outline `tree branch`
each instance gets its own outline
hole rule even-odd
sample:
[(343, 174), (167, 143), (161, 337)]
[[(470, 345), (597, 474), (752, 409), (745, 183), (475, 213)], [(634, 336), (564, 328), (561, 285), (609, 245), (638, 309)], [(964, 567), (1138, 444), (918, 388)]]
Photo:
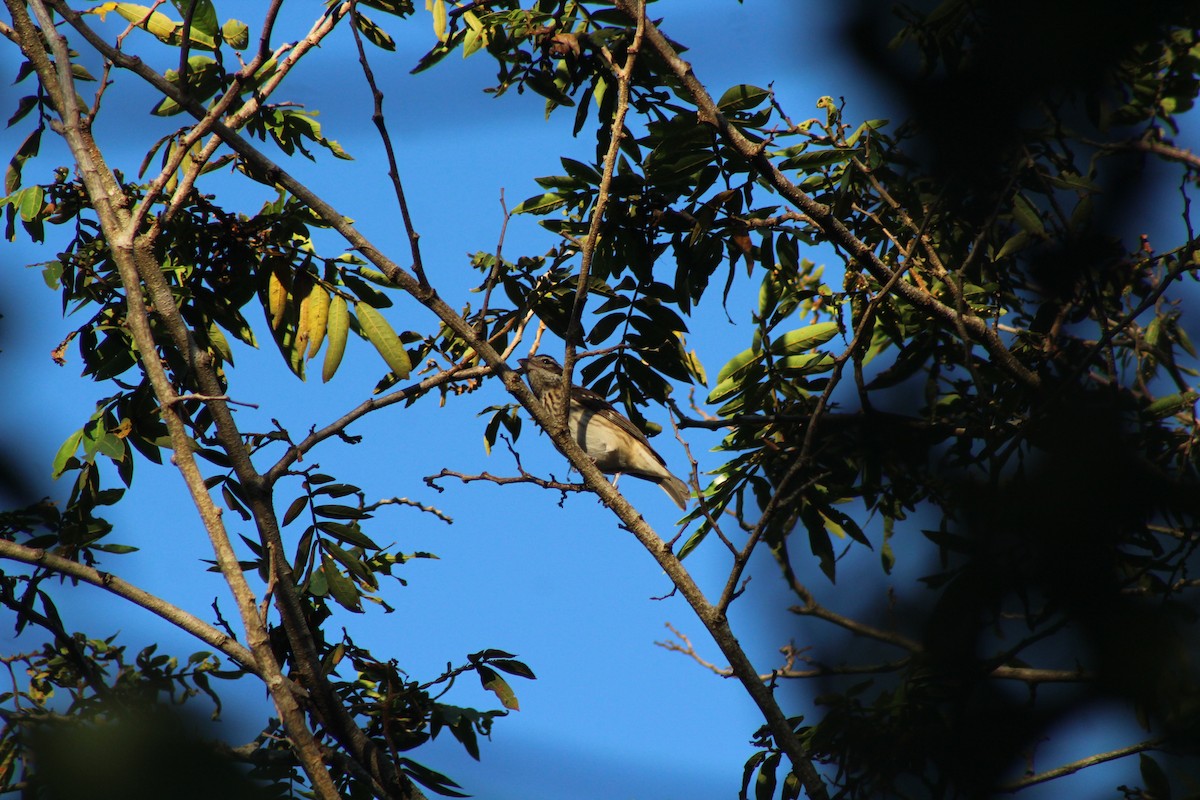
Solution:
[[(35, 66), (40, 81), (50, 94), (60, 118), (62, 134), (76, 160), (78, 170), (96, 212), (125, 290), (128, 328), (137, 346), (138, 356), (162, 409), (176, 464), (206, 529), (220, 568), (234, 595), (251, 649), (295, 751), (318, 796), (330, 800), (339, 796), (302, 712), (273, 655), (264, 624), (221, 519), (221, 510), (213, 503), (195, 459), (175, 391), (160, 359), (140, 281), (145, 277), (158, 313), (167, 320), (177, 341), (180, 337), (177, 305), (145, 241), (139, 245), (126, 198), (91, 137), (89, 129), (81, 126), (66, 40), (58, 32), (42, 0), (29, 0), (43, 31), (37, 32), (19, 0), (5, 0), (20, 36), (22, 50)], [(204, 395), (223, 395), (222, 387), (215, 379), (201, 384)], [(54, 1), (55, 10), (80, 26), (78, 15)], [(188, 331), (184, 325), (182, 353), (190, 353)], [(228, 405), (214, 400), (208, 407), (228, 413)], [(236, 462), (239, 449), (246, 454), (239, 440), (229, 457)], [(53, 65), (46, 56), (45, 44), (55, 56)], [(203, 379), (203, 368), (196, 372)]]
[(1087, 757), (1038, 774), (1028, 776), (1017, 781), (999, 786), (996, 791), (1006, 793), (1014, 793), (1029, 787), (1071, 774), (1091, 766), (1125, 757), (1132, 754), (1156, 749), (1166, 742), (1165, 738), (1159, 737), (1125, 747)]
[(263, 677), (252, 652), (229, 635), (204, 622), (190, 613), (113, 575), (38, 548), (31, 548), (9, 541), (0, 539), (0, 557), (44, 568), (50, 571), (71, 577), (101, 588), (138, 605), (222, 652), (245, 669), (258, 676)]
[[(419, 244), (420, 235), (415, 229), (399, 173), (394, 150), (383, 112), (383, 93), (378, 87), (368, 61), (360, 32), (357, 25), (350, 25), (358, 52), (363, 73), (373, 97), (374, 104), (372, 119), (380, 135), (384, 147), (388, 165), (388, 174), (391, 180), (409, 243), (413, 261), (412, 269), (423, 286), (429, 286), (428, 280), (425, 275)], [(357, 0), (353, 0), (349, 3), (352, 20), (357, 14)]]

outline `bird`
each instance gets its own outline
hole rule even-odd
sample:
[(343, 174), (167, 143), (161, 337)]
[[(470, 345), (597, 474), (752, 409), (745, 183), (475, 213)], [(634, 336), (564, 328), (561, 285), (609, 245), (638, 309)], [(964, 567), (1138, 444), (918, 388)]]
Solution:
[[(610, 474), (626, 474), (658, 484), (681, 509), (685, 509), (689, 491), (687, 485), (667, 469), (665, 460), (655, 451), (644, 434), (627, 418), (620, 413), (601, 395), (587, 388), (572, 384), (570, 393), (571, 405), (567, 422), (570, 435), (602, 472)], [(554, 418), (561, 419), (563, 399), (563, 368), (553, 357), (539, 354), (519, 361), (534, 394)]]

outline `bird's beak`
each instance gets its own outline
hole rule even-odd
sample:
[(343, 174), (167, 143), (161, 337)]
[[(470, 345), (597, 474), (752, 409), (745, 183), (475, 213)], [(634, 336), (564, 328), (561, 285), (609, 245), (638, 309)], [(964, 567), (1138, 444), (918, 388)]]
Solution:
[(527, 367), (528, 359), (522, 358), (518, 360), (519, 368), (515, 372), (522, 373), (527, 373)]

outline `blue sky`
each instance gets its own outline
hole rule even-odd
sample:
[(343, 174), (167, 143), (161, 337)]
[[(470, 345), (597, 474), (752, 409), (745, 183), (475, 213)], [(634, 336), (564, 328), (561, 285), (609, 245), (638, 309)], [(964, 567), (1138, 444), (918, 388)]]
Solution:
[[(721, 660), (681, 598), (658, 600), (671, 586), (654, 563), (593, 499), (575, 495), (560, 509), (554, 497), (529, 487), (456, 486), (437, 496), (419, 480), (443, 468), (511, 475), (514, 466), (502, 446), (485, 455), (479, 410), (509, 400), (497, 383), (439, 408), (435, 398), (378, 412), (351, 428), (363, 444), (327, 443), (311, 456), (322, 469), (365, 488), (368, 500), (400, 495), (436, 505), (456, 520), (452, 526), (405, 508), (380, 511), (369, 532), (403, 552), (431, 550), (441, 559), (414, 561), (399, 570), (409, 586), (384, 586), (394, 614), (339, 615), (329, 631), (345, 626), (380, 658), (393, 657), (415, 678), (428, 679), (468, 653), (492, 646), (516, 653), (539, 674), (536, 682), (512, 680), (523, 709), (498, 722), (476, 765), (448, 735), (411, 755), (455, 778), (482, 800), (730, 798), (736, 794), (751, 735), (762, 721), (740, 686), (652, 643), (668, 637), (668, 621), (690, 636), (705, 658)], [(430, 279), (454, 305), (477, 276), (467, 268), (467, 253), (494, 250), (501, 224), (500, 191), (510, 206), (539, 191), (531, 178), (559, 172), (558, 156), (591, 157), (591, 139), (570, 140), (570, 111), (544, 121), (538, 96), (487, 97), (493, 66), (482, 54), (465, 61), (455, 54), (419, 77), (407, 72), (432, 41), (431, 27), (419, 12), (415, 23), (379, 19), (399, 41), (398, 54), (372, 53)], [(821, 95), (846, 96), (849, 119), (889, 117), (888, 103), (835, 46), (837, 3), (713, 0), (664, 0), (653, 7), (670, 36), (692, 48), (686, 57), (716, 95), (734, 83), (770, 84), (794, 119), (815, 115)], [(37, 271), (20, 267), (50, 256), (21, 240), (6, 245), (2, 280), (5, 302), (0, 381), (26, 389), (6, 393), (0, 443), (45, 467), (35, 477), (45, 494), (62, 498), (69, 487), (49, 481), (49, 463), (60, 443), (88, 417), (103, 389), (82, 378), (76, 353), (66, 367), (55, 367), (48, 354), (72, 326)], [(294, 160), (286, 165), (394, 256), (407, 250), (348, 32), (343, 29), (309, 59), (275, 99), (297, 99), (320, 111), (325, 135), (339, 141), (356, 161)], [(113, 510), (114, 540), (143, 548), (137, 554), (106, 560), (103, 567), (208, 619), (214, 596), (231, 619), (234, 610), (220, 577), (195, 569), (211, 552), (175, 472), (141, 462), (129, 499)], [(333, 383), (297, 382), (268, 341), (261, 351), (238, 347), (230, 395), (262, 407), (237, 411), (243, 430), (268, 430), (273, 416), (296, 435), (333, 419), (366, 398), (385, 369), (369, 345), (352, 340), (346, 362)], [(821, 642), (822, 630), (792, 617), (774, 565), (764, 558), (752, 564), (750, 591), (732, 609), (733, 626), (761, 672), (778, 664), (780, 644)], [(180, 655), (199, 648), (184, 636), (87, 586), (64, 589), (61, 607), (69, 625), (102, 636), (115, 631), (133, 651), (154, 640)], [(756, 286), (736, 285), (727, 316), (714, 302), (701, 311), (689, 337), (711, 375), (748, 342)], [(130, 175), (155, 136), (120, 124), (152, 107), (153, 95), (139, 89), (125, 116), (110, 113), (97, 138)], [(1040, 753), (1039, 770), (1125, 741), (1114, 710), (1102, 710), (1063, 747)], [(803, 577), (838, 609), (850, 613), (860, 600), (853, 587), (878, 575), (877, 556), (861, 550), (846, 559), (836, 594), (815, 568)], [(252, 736), (268, 707), (262, 692), (249, 683), (228, 696), (222, 727), (236, 743)], [(627, 479), (620, 487), (664, 535), (670, 535), (678, 512), (655, 486)], [(527, 424), (519, 445), (526, 468), (563, 477), (565, 461)], [(555, 242), (529, 218), (514, 218), (508, 227), (505, 255), (541, 253)], [(721, 550), (705, 545), (687, 560), (702, 587), (718, 592), (728, 566)], [(431, 316), (402, 298), (387, 315), (397, 329), (429, 330)], [(1114, 787), (1136, 762), (1091, 771), (1075, 785)], [(900, 549), (896, 585), (924, 571), (926, 552)], [(492, 696), (464, 681), (445, 701), (494, 708)], [(688, 431), (693, 453), (712, 468), (714, 435)], [(679, 473), (687, 461), (668, 432), (655, 445)], [(217, 3), (221, 16), (233, 9), (254, 28), (256, 3)], [(0, 132), (0, 148), (12, 152), (25, 132)], [(285, 28), (285, 37), (299, 36), (311, 21), (303, 15)], [(796, 686), (790, 711), (806, 707), (807, 686)], [(0, 653), (22, 646), (0, 628)], [(244, 209), (255, 209), (268, 195), (237, 197)], [(667, 427), (665, 410), (650, 409), (648, 417)], [(251, 534), (228, 514), (232, 532)], [(8, 47), (3, 72), (16, 68)], [(217, 176), (210, 190), (232, 185)], [(24, 93), (8, 90), (6, 106)], [(39, 164), (65, 163), (61, 154)]]

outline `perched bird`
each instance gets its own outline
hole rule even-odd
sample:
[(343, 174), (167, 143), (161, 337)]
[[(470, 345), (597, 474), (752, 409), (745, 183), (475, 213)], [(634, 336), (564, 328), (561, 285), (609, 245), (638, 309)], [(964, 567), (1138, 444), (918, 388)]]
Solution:
[[(570, 393), (571, 403), (568, 419), (569, 433), (601, 471), (609, 474), (624, 473), (658, 484), (681, 509), (685, 509), (689, 491), (686, 484), (667, 470), (664, 459), (654, 450), (645, 436), (631, 421), (621, 414), (602, 395), (583, 387), (572, 384)], [(565, 397), (562, 368), (554, 358), (546, 355), (537, 355), (519, 361), (526, 373), (527, 380), (534, 394), (556, 418), (561, 418)]]

